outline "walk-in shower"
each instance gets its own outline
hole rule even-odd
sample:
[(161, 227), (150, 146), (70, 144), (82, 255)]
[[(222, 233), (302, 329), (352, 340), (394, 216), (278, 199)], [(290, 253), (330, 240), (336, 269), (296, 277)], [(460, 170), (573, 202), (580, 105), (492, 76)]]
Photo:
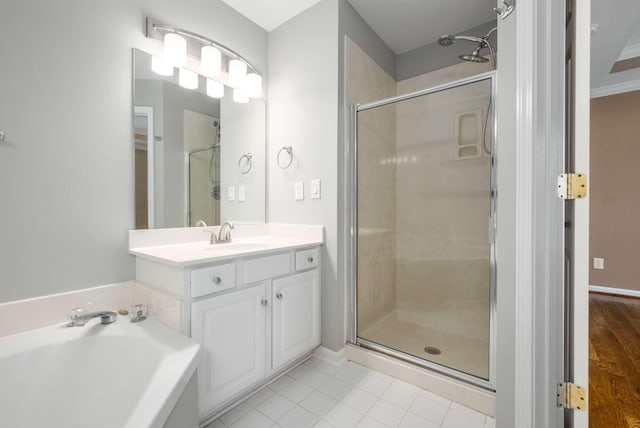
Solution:
[(495, 283), (496, 264), (493, 247), (495, 228), (495, 175), (496, 167), (491, 100), (496, 95), (495, 71), (485, 73), (388, 99), (357, 105), (352, 108), (353, 137), (351, 142), (349, 174), (351, 192), (350, 289), (351, 314), (349, 340), (353, 343), (409, 361), (489, 389), (494, 389)]

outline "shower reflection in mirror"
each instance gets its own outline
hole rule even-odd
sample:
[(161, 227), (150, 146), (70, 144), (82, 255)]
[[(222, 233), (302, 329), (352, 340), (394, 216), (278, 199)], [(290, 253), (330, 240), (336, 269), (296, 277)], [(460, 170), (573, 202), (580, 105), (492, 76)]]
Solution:
[[(234, 102), (231, 96), (231, 88), (225, 87), (222, 99), (207, 95), (207, 84), (200, 84), (196, 90), (179, 86), (179, 75), (162, 76), (152, 71), (152, 55), (134, 49), (134, 81), (135, 225), (135, 229), (195, 226), (199, 219), (209, 225), (218, 225), (225, 220), (244, 222), (264, 222), (265, 210), (264, 200), (265, 100), (252, 99), (242, 105)], [(238, 159), (245, 153), (252, 153), (250, 172), (243, 174), (238, 166)], [(236, 187), (243, 187), (245, 198), (241, 201), (225, 197)], [(198, 76), (202, 83), (206, 80), (203, 76)]]

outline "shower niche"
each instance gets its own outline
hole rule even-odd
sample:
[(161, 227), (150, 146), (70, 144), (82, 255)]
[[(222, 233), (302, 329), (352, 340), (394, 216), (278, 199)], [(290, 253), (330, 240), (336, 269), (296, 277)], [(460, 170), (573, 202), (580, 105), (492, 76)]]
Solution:
[(482, 110), (476, 108), (476, 110), (458, 113), (455, 115), (454, 122), (455, 159), (472, 159), (482, 157)]

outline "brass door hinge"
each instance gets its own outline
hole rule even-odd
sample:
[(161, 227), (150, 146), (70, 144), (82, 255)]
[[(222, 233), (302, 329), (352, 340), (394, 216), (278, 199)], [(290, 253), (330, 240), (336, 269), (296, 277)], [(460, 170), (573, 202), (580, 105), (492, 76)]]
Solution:
[(558, 175), (558, 183), (557, 190), (559, 198), (568, 200), (581, 199), (585, 197), (587, 193), (587, 178), (585, 174), (579, 173), (566, 173)]
[(584, 387), (571, 383), (558, 383), (557, 400), (557, 405), (564, 408), (582, 411), (586, 411), (586, 391)]

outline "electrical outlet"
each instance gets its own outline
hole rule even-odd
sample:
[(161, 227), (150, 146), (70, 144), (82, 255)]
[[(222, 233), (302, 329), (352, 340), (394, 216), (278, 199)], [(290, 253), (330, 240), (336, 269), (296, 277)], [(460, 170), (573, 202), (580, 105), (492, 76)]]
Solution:
[(594, 269), (603, 270), (604, 268), (604, 259), (602, 258), (593, 257), (593, 267)]
[(233, 186), (229, 186), (231, 187), (228, 187), (228, 201), (234, 201), (235, 199), (235, 189)]
[(304, 182), (302, 181), (296, 181), (294, 184), (294, 196), (296, 201), (299, 201), (304, 200)]
[(321, 199), (321, 180), (319, 179), (314, 179), (310, 181), (310, 185), (311, 199)]
[(238, 186), (238, 191), (237, 198), (239, 202), (243, 202), (245, 201), (245, 197), (246, 187), (244, 186)]

